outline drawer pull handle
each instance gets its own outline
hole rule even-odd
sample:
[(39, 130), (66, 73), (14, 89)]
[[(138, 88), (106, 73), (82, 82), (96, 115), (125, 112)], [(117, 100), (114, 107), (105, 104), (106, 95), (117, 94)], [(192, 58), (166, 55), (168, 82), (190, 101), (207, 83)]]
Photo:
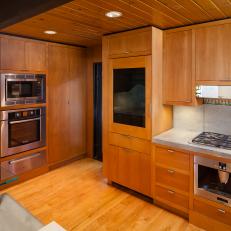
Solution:
[(218, 211), (219, 212), (223, 214), (227, 213), (226, 212), (225, 210), (221, 209), (217, 209)]
[(174, 151), (169, 149), (168, 148), (168, 152), (173, 153), (174, 153)]
[(173, 170), (169, 169), (167, 170), (169, 174), (174, 174), (176, 172)]
[(176, 193), (175, 192), (171, 190), (168, 190), (168, 193), (172, 195)]

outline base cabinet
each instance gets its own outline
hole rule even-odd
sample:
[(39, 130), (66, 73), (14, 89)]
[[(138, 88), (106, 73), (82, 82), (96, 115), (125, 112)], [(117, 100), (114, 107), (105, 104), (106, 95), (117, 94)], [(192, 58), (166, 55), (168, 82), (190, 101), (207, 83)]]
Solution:
[(168, 147), (162, 147), (155, 145), (153, 147), (154, 171), (153, 178), (154, 185), (152, 186), (154, 189), (154, 199), (159, 202), (186, 214), (188, 214), (189, 210), (190, 175), (190, 154), (188, 153), (178, 151)]
[(150, 186), (151, 178), (151, 155), (139, 152), (133, 150), (112, 145), (109, 145), (109, 164), (111, 169), (111, 173), (110, 180), (148, 196), (151, 196), (151, 184)]

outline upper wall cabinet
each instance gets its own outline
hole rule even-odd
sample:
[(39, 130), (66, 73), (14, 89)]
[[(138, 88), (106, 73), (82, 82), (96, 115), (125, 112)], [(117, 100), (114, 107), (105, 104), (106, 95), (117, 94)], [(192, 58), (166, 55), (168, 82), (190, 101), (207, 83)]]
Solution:
[(47, 56), (46, 58), (47, 50), (47, 43), (26, 39), (12, 37), (6, 36), (4, 36), (0, 38), (1, 42), (1, 70), (22, 71), (46, 71), (47, 69)]
[(196, 80), (200, 82), (201, 81), (213, 81), (217, 82), (222, 81), (231, 81), (231, 44), (230, 40), (231, 36), (231, 24), (221, 24), (223, 25), (218, 25), (200, 28), (195, 30), (195, 48), (196, 52), (195, 56), (196, 64)]
[(169, 33), (166, 33), (164, 39), (164, 81), (163, 88), (164, 104), (173, 104), (192, 105), (194, 101), (193, 90), (193, 85), (194, 85), (193, 81), (192, 60), (192, 30), (184, 30), (186, 31), (181, 31)]
[(137, 31), (133, 31), (125, 32), (108, 36), (107, 35), (109, 57), (112, 58), (124, 57), (133, 56), (144, 55), (148, 55), (152, 53), (152, 45), (151, 28), (146, 28), (140, 30), (138, 34)]

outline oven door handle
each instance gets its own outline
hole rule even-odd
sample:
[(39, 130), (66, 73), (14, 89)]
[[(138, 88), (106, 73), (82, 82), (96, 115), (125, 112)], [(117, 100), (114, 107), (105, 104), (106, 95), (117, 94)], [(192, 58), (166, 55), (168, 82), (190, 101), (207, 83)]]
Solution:
[(29, 119), (25, 120), (13, 121), (8, 122), (11, 124), (17, 124), (27, 122), (39, 120), (42, 118), (40, 117), (38, 118)]

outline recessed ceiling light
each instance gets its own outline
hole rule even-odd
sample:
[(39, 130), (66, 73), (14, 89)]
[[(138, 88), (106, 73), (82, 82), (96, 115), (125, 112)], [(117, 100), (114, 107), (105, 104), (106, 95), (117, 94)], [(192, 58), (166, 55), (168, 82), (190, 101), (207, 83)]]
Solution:
[(43, 32), (46, 34), (53, 35), (58, 33), (56, 32), (57, 31), (47, 30)]
[(114, 18), (121, 17), (122, 15), (122, 13), (118, 11), (110, 11), (105, 14), (107, 17)]

